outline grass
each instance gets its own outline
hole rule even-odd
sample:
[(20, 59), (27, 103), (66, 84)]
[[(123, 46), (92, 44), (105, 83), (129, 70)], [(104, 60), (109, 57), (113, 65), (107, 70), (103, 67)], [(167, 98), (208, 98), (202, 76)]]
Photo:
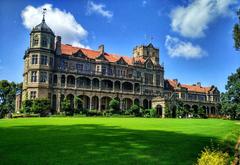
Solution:
[(175, 164), (191, 165), (196, 162), (198, 155), (204, 147), (212, 143), (217, 144), (223, 149), (229, 146), (233, 147), (240, 133), (240, 126), (236, 121), (232, 121), (215, 119), (159, 119), (131, 118), (65, 118), (40, 118), (6, 119), (0, 120), (0, 164), (72, 164), (110, 164), (108, 165), (117, 164), (163, 164), (177, 165)]

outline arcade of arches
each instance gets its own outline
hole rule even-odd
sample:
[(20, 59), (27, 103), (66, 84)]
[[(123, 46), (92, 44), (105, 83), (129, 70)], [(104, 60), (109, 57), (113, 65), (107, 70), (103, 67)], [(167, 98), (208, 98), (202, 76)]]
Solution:
[[(115, 99), (119, 101), (120, 102), (119, 109), (123, 111), (126, 110), (130, 109), (130, 107), (134, 104), (141, 106), (145, 109), (149, 109), (152, 108), (151, 105), (151, 99), (147, 99), (141, 100), (139, 98), (125, 97), (121, 98), (113, 96), (114, 97), (108, 96), (101, 96), (95, 95), (91, 96), (87, 95), (77, 95), (69, 94), (65, 95), (61, 94), (59, 101), (59, 103), (57, 99), (58, 97), (54, 94), (52, 97), (52, 104), (53, 110), (54, 108), (56, 112), (60, 112), (61, 107), (56, 105), (61, 105), (61, 103), (65, 97), (70, 100), (71, 106), (73, 108), (81, 110), (87, 109), (89, 110), (93, 110), (93, 109), (101, 111), (110, 109), (109, 108), (109, 104), (112, 99)], [(78, 100), (74, 102), (74, 97), (80, 98)]]

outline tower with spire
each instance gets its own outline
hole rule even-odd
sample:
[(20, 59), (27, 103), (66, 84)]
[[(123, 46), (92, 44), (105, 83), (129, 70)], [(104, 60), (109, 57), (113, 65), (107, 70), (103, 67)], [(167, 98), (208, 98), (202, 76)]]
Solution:
[[(49, 98), (48, 94), (47, 94), (49, 90), (51, 87), (52, 73), (54, 66), (54, 57), (55, 51), (54, 53), (55, 47), (55, 36), (53, 32), (46, 23), (45, 19), (46, 9), (43, 9), (43, 14), (41, 23), (34, 27), (31, 32), (30, 35), (30, 46), (25, 53), (24, 60), (24, 69), (23, 96), (23, 100), (26, 99), (33, 98), (37, 98), (41, 95), (42, 98)], [(41, 91), (39, 90), (41, 87)]]

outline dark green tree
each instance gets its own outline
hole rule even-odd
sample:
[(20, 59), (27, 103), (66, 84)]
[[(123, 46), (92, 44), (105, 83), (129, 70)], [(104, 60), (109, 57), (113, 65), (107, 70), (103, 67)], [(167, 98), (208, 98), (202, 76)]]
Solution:
[(49, 99), (38, 98), (33, 100), (31, 110), (33, 113), (40, 114), (40, 116), (47, 116), (49, 114), (50, 110), (50, 103)]
[(201, 106), (199, 107), (197, 113), (198, 111), (198, 116), (201, 118), (207, 118), (206, 113), (203, 107)]
[(140, 109), (140, 107), (138, 105), (134, 104), (130, 107), (130, 113), (135, 116), (141, 116)]
[(81, 112), (82, 110), (83, 112), (83, 106), (82, 108), (83, 104), (83, 101), (80, 97), (76, 96), (74, 98), (74, 104), (76, 108), (74, 111), (76, 112), (74, 113), (78, 113), (77, 114)]
[(109, 107), (111, 111), (116, 112), (120, 111), (119, 110), (119, 108), (120, 102), (118, 100), (114, 99), (112, 99), (109, 103)]
[(176, 117), (180, 117), (183, 118), (183, 117), (185, 113), (184, 105), (182, 101), (180, 100), (176, 100)]
[(233, 119), (240, 118), (240, 68), (238, 68), (236, 72), (228, 77), (227, 85), (225, 86), (226, 90), (226, 92), (221, 95), (222, 108), (221, 112), (226, 115), (230, 116)]
[(66, 98), (65, 97), (61, 104), (61, 110), (64, 111), (67, 116), (73, 116), (74, 112), (74, 109), (72, 108), (70, 100)]
[(234, 45), (235, 49), (239, 51), (240, 50), (240, 8), (237, 12), (238, 22), (239, 20), (239, 22), (234, 25), (233, 32)]
[(17, 84), (13, 82), (10, 82), (6, 80), (1, 80), (0, 83), (0, 118), (1, 118), (6, 114), (12, 112), (14, 112), (15, 108), (15, 105), (16, 91), (20, 91), (21, 89), (21, 84)]
[(24, 100), (22, 103), (22, 112), (25, 113), (31, 113), (32, 111), (31, 112), (32, 108), (33, 100)]

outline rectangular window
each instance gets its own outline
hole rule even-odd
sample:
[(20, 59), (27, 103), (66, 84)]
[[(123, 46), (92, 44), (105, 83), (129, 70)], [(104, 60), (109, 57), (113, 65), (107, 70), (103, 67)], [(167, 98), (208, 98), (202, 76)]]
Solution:
[(77, 65), (76, 63), (76, 67), (77, 71), (83, 71), (83, 64), (78, 63)]
[(53, 66), (53, 59), (54, 58), (50, 57), (49, 65), (52, 66)]
[(41, 55), (40, 59), (41, 57), (40, 61), (41, 59), (41, 64), (43, 65), (47, 65), (48, 59), (47, 61), (47, 56), (43, 55)]
[(48, 42), (47, 44), (47, 38), (44, 36), (42, 36), (41, 41), (42, 41), (41, 44), (43, 47), (47, 47)]
[(37, 82), (37, 71), (32, 71), (31, 74), (31, 82)]
[(112, 68), (109, 68), (108, 73), (109, 75), (113, 75), (113, 71)]
[(102, 74), (105, 75), (106, 73), (106, 67), (104, 65), (102, 68)]
[(32, 64), (38, 64), (38, 55), (32, 55), (31, 65)]
[(42, 82), (46, 82), (47, 80), (47, 72), (40, 72), (40, 80), (38, 81)]
[(36, 97), (36, 91), (30, 91), (30, 99), (35, 99)]
[(100, 70), (100, 66), (98, 64), (96, 67), (96, 70), (99, 74)]
[(49, 73), (49, 84), (52, 84), (52, 73)]

